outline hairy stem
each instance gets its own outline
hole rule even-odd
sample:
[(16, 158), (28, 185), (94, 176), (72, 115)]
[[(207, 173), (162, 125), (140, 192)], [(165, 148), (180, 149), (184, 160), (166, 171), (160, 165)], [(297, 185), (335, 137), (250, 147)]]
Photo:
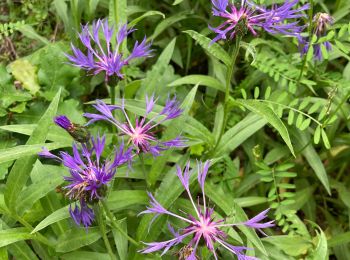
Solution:
[(139, 243), (132, 238), (121, 228), (119, 224), (114, 218), (114, 217), (109, 209), (107, 204), (105, 200), (101, 200), (103, 207), (108, 218), (110, 219), (112, 227), (118, 230), (122, 235), (123, 236), (130, 242), (134, 245), (137, 246), (139, 246)]

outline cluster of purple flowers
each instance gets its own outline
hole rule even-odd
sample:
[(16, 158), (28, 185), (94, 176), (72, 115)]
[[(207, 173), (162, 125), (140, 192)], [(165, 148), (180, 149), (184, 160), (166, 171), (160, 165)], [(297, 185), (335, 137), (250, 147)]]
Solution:
[(266, 223), (259, 223), (267, 217), (268, 209), (262, 212), (253, 218), (244, 222), (231, 224), (225, 223), (225, 219), (221, 219), (215, 220), (214, 208), (208, 207), (206, 203), (205, 188), (205, 180), (208, 172), (210, 161), (204, 163), (198, 162), (197, 167), (198, 181), (202, 194), (203, 205), (196, 205), (190, 191), (190, 178), (192, 173), (189, 162), (187, 164), (184, 170), (177, 166), (177, 175), (180, 181), (189, 197), (195, 212), (195, 216), (188, 214), (185, 216), (178, 215), (164, 208), (154, 197), (150, 192), (151, 206), (139, 214), (155, 214), (154, 218), (164, 214), (178, 219), (188, 226), (177, 231), (169, 224), (169, 229), (175, 238), (165, 241), (160, 242), (144, 243), (148, 246), (140, 252), (145, 253), (151, 253), (159, 250), (163, 250), (162, 255), (166, 253), (170, 248), (183, 242), (187, 237), (192, 237), (186, 248), (191, 248), (190, 253), (186, 259), (191, 260), (197, 259), (196, 252), (201, 240), (205, 243), (206, 247), (211, 251), (216, 259), (218, 259), (215, 247), (216, 243), (232, 253), (242, 260), (253, 260), (257, 258), (244, 255), (244, 251), (250, 249), (243, 246), (233, 246), (226, 241), (227, 235), (223, 229), (242, 225), (248, 227), (258, 229), (274, 227), (273, 220)]
[(227, 0), (211, 0), (212, 4), (212, 11), (213, 15), (226, 19), (224, 23), (217, 27), (213, 27), (209, 26), (210, 29), (218, 35), (211, 42), (215, 42), (221, 39), (232, 39), (237, 35), (243, 36), (248, 30), (254, 35), (257, 35), (256, 29), (260, 28), (271, 34), (279, 34), (291, 36), (298, 36), (305, 27), (298, 25), (298, 21), (294, 20), (306, 16), (301, 12), (309, 8), (309, 3), (297, 9), (292, 9), (298, 4), (299, 0), (287, 1), (282, 5), (280, 6), (273, 5), (271, 9), (259, 6), (247, 0), (242, 0), (239, 8), (238, 8)]
[[(106, 145), (105, 136), (91, 137), (85, 126), (72, 123), (65, 115), (54, 117), (54, 122), (69, 133), (80, 144), (72, 144), (72, 156), (66, 152), (60, 152), (59, 156), (53, 154), (45, 148), (38, 155), (59, 161), (69, 170), (70, 174), (64, 178), (67, 184), (64, 188), (66, 196), (74, 203), (74, 207), (70, 206), (69, 211), (72, 218), (76, 224), (88, 227), (92, 224), (95, 216), (92, 205), (104, 198), (108, 187), (117, 172), (118, 167), (125, 164), (130, 165), (135, 155), (142, 153), (158, 156), (164, 151), (173, 147), (180, 148), (185, 146), (185, 140), (180, 136), (168, 141), (160, 141), (156, 133), (157, 128), (165, 122), (179, 117), (182, 113), (179, 103), (176, 98), (168, 98), (163, 109), (155, 113), (156, 98), (146, 96), (145, 105), (145, 114), (141, 116), (129, 117), (123, 100), (118, 105), (109, 105), (98, 99), (93, 106), (99, 113), (85, 113), (84, 116), (89, 119), (88, 125), (102, 120), (110, 123), (118, 129), (118, 135), (127, 137), (128, 141), (125, 146), (123, 141), (119, 147), (115, 147), (112, 153), (105, 159), (103, 155)], [(144, 243), (148, 246), (139, 252), (148, 253), (163, 250), (162, 256), (172, 247), (184, 242), (185, 238), (191, 240), (184, 248), (186, 252), (186, 259), (191, 260), (197, 259), (196, 253), (201, 241), (205, 243), (206, 247), (213, 253), (214, 257), (218, 259), (216, 250), (217, 246), (221, 246), (235, 255), (241, 260), (253, 260), (257, 258), (245, 256), (245, 251), (250, 249), (244, 246), (235, 246), (228, 243), (226, 229), (241, 225), (259, 230), (274, 226), (273, 221), (261, 223), (267, 216), (268, 209), (262, 212), (250, 220), (233, 224), (225, 223), (225, 219), (216, 219), (215, 210), (207, 205), (205, 191), (205, 182), (211, 162), (198, 163), (197, 175), (202, 195), (203, 206), (195, 203), (190, 191), (190, 178), (193, 172), (188, 162), (184, 170), (177, 166), (177, 175), (187, 194), (193, 206), (195, 214), (183, 216), (172, 212), (163, 207), (150, 192), (151, 206), (139, 214), (155, 214), (155, 218), (160, 215), (168, 215), (184, 222), (187, 226), (176, 231), (170, 224), (169, 229), (175, 238), (161, 242)], [(150, 44), (147, 44), (146, 38), (140, 43), (136, 42), (129, 56), (125, 56), (121, 51), (121, 44), (134, 29), (127, 29), (127, 25), (122, 25), (116, 33), (106, 20), (98, 20), (92, 24), (91, 31), (87, 25), (83, 26), (79, 37), (81, 42), (86, 48), (85, 52), (72, 45), (73, 55), (67, 55), (68, 59), (76, 66), (97, 74), (104, 71), (106, 81), (113, 76), (124, 78), (121, 69), (133, 59), (151, 56)], [(243, 32), (244, 28), (251, 31), (255, 35), (257, 26), (271, 33), (280, 33), (293, 36), (300, 33), (303, 28), (295, 22), (288, 23), (288, 20), (302, 17), (301, 11), (308, 9), (307, 5), (295, 10), (291, 9), (298, 1), (287, 2), (280, 7), (275, 7), (268, 9), (261, 8), (247, 1), (243, 1), (239, 10), (227, 0), (212, 0), (213, 6), (213, 14), (227, 19), (221, 26), (211, 29), (218, 34), (212, 42), (222, 39), (231, 38)], [(116, 44), (112, 49), (112, 38), (115, 34)], [(114, 115), (123, 115), (123, 119), (118, 118)], [(100, 32), (104, 36), (101, 42), (100, 37)]]
[[(69, 212), (77, 225), (83, 224), (86, 228), (91, 225), (94, 218), (94, 210), (87, 205), (98, 201), (104, 197), (108, 185), (116, 173), (118, 167), (129, 162), (130, 164), (133, 157), (131, 148), (125, 148), (122, 143), (119, 148), (115, 148), (113, 154), (110, 159), (102, 160), (101, 156), (105, 147), (105, 136), (101, 137), (97, 136), (96, 138), (92, 137), (89, 142), (80, 144), (79, 148), (75, 143), (72, 148), (73, 156), (65, 152), (60, 152), (60, 156), (56, 156), (44, 148), (39, 154), (42, 157), (54, 159), (60, 162), (69, 169), (70, 175), (64, 178), (68, 184), (64, 187), (67, 196), (73, 201), (75, 201), (75, 208), (70, 207)], [(68, 118), (64, 116), (55, 117), (55, 122), (69, 122)], [(68, 127), (68, 124), (63, 126)], [(77, 204), (79, 201), (80, 207)]]
[[(66, 55), (72, 64), (85, 70), (93, 72), (93, 74), (98, 74), (101, 72), (105, 72), (105, 81), (107, 82), (110, 76), (116, 76), (122, 79), (123, 75), (121, 71), (124, 66), (129, 64), (130, 61), (137, 58), (150, 57), (152, 52), (150, 48), (151, 43), (147, 43), (146, 37), (140, 42), (136, 41), (132, 51), (128, 56), (122, 53), (122, 43), (126, 40), (128, 35), (136, 29), (128, 29), (126, 24), (120, 26), (117, 32), (115, 32), (114, 27), (109, 26), (107, 18), (104, 20), (98, 20), (92, 23), (91, 30), (89, 28), (89, 24), (82, 26), (82, 32), (79, 34), (79, 38), (82, 44), (85, 48), (83, 51), (71, 44), (73, 55)], [(116, 45), (113, 49), (112, 38), (115, 34)], [(100, 33), (103, 33), (103, 43), (100, 39)]]

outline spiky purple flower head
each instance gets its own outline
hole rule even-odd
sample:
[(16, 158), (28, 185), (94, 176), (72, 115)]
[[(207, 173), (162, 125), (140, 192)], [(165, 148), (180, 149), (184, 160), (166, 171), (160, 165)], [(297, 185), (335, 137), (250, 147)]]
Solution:
[(232, 39), (237, 35), (244, 36), (248, 30), (254, 35), (257, 35), (256, 29), (260, 28), (272, 34), (279, 34), (291, 36), (296, 36), (301, 33), (304, 27), (298, 25), (298, 21), (296, 19), (304, 16), (303, 11), (309, 8), (309, 3), (299, 8), (293, 9), (300, 1), (296, 0), (291, 1), (287, 0), (282, 6), (273, 5), (271, 9), (259, 6), (247, 0), (242, 0), (239, 8), (238, 8), (227, 0), (211, 0), (212, 4), (212, 11), (213, 15), (226, 19), (226, 21), (217, 27), (208, 27), (218, 35), (212, 40), (212, 43), (222, 39)]
[[(99, 99), (93, 106), (100, 114), (96, 114), (86, 113), (83, 115), (91, 120), (87, 123), (90, 124), (100, 120), (104, 120), (109, 122), (116, 126), (120, 130), (121, 134), (129, 137), (129, 141), (135, 148), (137, 153), (150, 153), (155, 156), (159, 156), (161, 151), (174, 147), (184, 147), (184, 141), (181, 137), (177, 137), (171, 140), (163, 142), (158, 140), (155, 134), (155, 128), (164, 122), (175, 118), (181, 115), (182, 111), (179, 107), (179, 103), (176, 99), (176, 97), (167, 100), (165, 105), (161, 112), (148, 120), (147, 117), (153, 110), (155, 103), (153, 95), (151, 98), (146, 97), (146, 112), (144, 116), (136, 119), (134, 124), (132, 124), (130, 119), (126, 112), (124, 105), (124, 99), (121, 105), (108, 105)], [(113, 116), (112, 111), (117, 109), (121, 111), (125, 117), (125, 121), (118, 120)]]
[(113, 178), (119, 166), (126, 163), (130, 163), (133, 157), (131, 149), (124, 149), (124, 145), (122, 143), (119, 148), (115, 148), (112, 158), (103, 161), (101, 157), (105, 147), (105, 136), (101, 137), (97, 136), (96, 138), (91, 137), (91, 143), (87, 144), (80, 144), (80, 151), (75, 143), (73, 146), (73, 156), (65, 152), (61, 152), (59, 157), (50, 153), (45, 147), (39, 155), (48, 158), (55, 159), (63, 163), (63, 165), (69, 169), (70, 176), (63, 177), (68, 184), (64, 188), (66, 191), (66, 195), (72, 200), (78, 200), (80, 203), (80, 207), (76, 206), (74, 210), (70, 209), (70, 213), (75, 222), (79, 225), (81, 222), (85, 227), (90, 226), (94, 215), (91, 208), (90, 210), (88, 203), (94, 203), (103, 198), (105, 194), (108, 185)]
[[(115, 76), (122, 78), (124, 77), (121, 70), (124, 66), (128, 65), (131, 60), (144, 57), (150, 57), (152, 51), (150, 48), (151, 44), (147, 42), (146, 36), (141, 42), (136, 41), (136, 42), (131, 53), (127, 56), (122, 53), (121, 46), (129, 34), (136, 29), (128, 29), (126, 24), (120, 26), (116, 32), (114, 27), (109, 25), (107, 19), (101, 20), (99, 19), (93, 22), (90, 31), (89, 24), (82, 26), (82, 31), (79, 35), (79, 38), (82, 44), (85, 47), (83, 51), (71, 44), (73, 55), (66, 54), (67, 57), (73, 65), (93, 73), (94, 75), (104, 72), (105, 74), (105, 81), (107, 82), (110, 77)], [(103, 34), (103, 39), (100, 39), (100, 34)], [(116, 44), (114, 45), (113, 37), (115, 38)]]
[(203, 206), (195, 204), (189, 188), (190, 178), (193, 173), (190, 169), (190, 165), (188, 162), (183, 172), (179, 166), (177, 166), (177, 174), (191, 202), (195, 212), (195, 216), (188, 214), (184, 216), (179, 215), (167, 210), (154, 198), (152, 194), (149, 194), (151, 201), (151, 206), (139, 214), (155, 214), (155, 217), (162, 215), (166, 215), (174, 217), (187, 224), (185, 228), (181, 229), (176, 232), (170, 225), (169, 229), (175, 238), (165, 241), (160, 242), (144, 243), (148, 246), (139, 252), (144, 253), (151, 253), (156, 251), (163, 250), (162, 255), (164, 255), (170, 248), (183, 242), (184, 238), (191, 237), (189, 244), (185, 246), (186, 249), (190, 248), (189, 254), (186, 259), (196, 259), (196, 251), (202, 240), (208, 249), (213, 253), (215, 259), (218, 259), (216, 253), (216, 247), (220, 245), (235, 255), (241, 260), (253, 260), (258, 258), (246, 256), (244, 252), (250, 248), (243, 246), (233, 246), (226, 241), (227, 235), (222, 228), (234, 227), (240, 225), (260, 230), (263, 228), (274, 227), (273, 221), (261, 223), (267, 216), (268, 209), (262, 212), (248, 221), (233, 224), (225, 223), (224, 219), (215, 220), (214, 208), (207, 207), (205, 195), (205, 180), (208, 173), (210, 162), (206, 161), (205, 163), (199, 162), (197, 166), (198, 182), (202, 192), (203, 200)]
[[(299, 40), (299, 47), (301, 55), (306, 55), (312, 45), (314, 59), (319, 61), (323, 60), (322, 48), (326, 48), (326, 51), (330, 51), (332, 50), (332, 46), (330, 42), (329, 41), (321, 42), (323, 43), (318, 43), (310, 44), (310, 40), (309, 37), (300, 37)], [(314, 28), (313, 33), (317, 38), (317, 40), (322, 37), (326, 36), (329, 26), (333, 24), (335, 22), (334, 21), (333, 17), (326, 13), (318, 13), (314, 16), (313, 20), (313, 24)]]

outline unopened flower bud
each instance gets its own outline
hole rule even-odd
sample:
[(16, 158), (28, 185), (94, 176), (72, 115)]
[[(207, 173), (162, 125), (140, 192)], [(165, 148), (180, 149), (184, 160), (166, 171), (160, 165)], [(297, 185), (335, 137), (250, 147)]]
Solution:
[(90, 133), (85, 127), (78, 124), (76, 124), (72, 122), (64, 115), (59, 115), (61, 116), (56, 116), (54, 119), (55, 124), (59, 126), (68, 132), (74, 139), (75, 140), (82, 143), (88, 142), (90, 139)]

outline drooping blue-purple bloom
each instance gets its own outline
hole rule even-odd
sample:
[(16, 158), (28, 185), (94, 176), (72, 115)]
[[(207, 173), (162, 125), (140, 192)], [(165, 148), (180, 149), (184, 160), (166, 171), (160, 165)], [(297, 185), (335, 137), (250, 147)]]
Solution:
[[(71, 45), (73, 55), (66, 55), (72, 64), (83, 69), (93, 73), (94, 74), (98, 74), (104, 71), (106, 82), (112, 76), (116, 76), (119, 78), (124, 78), (121, 70), (126, 64), (127, 66), (132, 59), (150, 57), (151, 53), (150, 45), (147, 41), (145, 36), (141, 42), (136, 41), (136, 42), (129, 56), (122, 52), (121, 47), (129, 34), (136, 29), (128, 29), (126, 24), (120, 26), (116, 32), (113, 26), (109, 26), (107, 19), (102, 20), (98, 20), (93, 22), (90, 31), (89, 24), (82, 26), (82, 31), (79, 35), (79, 38), (85, 50), (82, 50), (72, 44)], [(115, 38), (116, 44), (112, 44), (114, 40)], [(100, 38), (100, 34), (102, 34), (103, 38)]]
[[(317, 35), (317, 40), (322, 37), (326, 36), (329, 26), (333, 24), (335, 22), (334, 21), (333, 17), (326, 13), (318, 13), (314, 16), (313, 21), (314, 26), (313, 35)], [(312, 44), (313, 50), (313, 55), (315, 60), (317, 60), (321, 61), (323, 59), (322, 48), (322, 44), (326, 50), (326, 51), (330, 51), (332, 50), (332, 46), (330, 42), (328, 41), (324, 41), (326, 42)], [(303, 55), (307, 54), (307, 53), (310, 48), (310, 42), (309, 37), (300, 37), (299, 39), (299, 43), (300, 53)]]
[(232, 39), (237, 35), (243, 36), (248, 30), (254, 35), (257, 35), (256, 29), (262, 29), (272, 34), (279, 34), (291, 36), (298, 36), (302, 31), (304, 27), (299, 25), (299, 23), (296, 19), (306, 16), (301, 12), (309, 8), (309, 3), (299, 8), (292, 9), (298, 4), (299, 0), (287, 1), (281, 6), (274, 5), (269, 9), (255, 4), (247, 0), (241, 0), (241, 6), (238, 8), (227, 0), (211, 0), (212, 4), (212, 11), (213, 15), (226, 19), (224, 23), (217, 27), (208, 27), (218, 35), (212, 40), (212, 43), (222, 39)]
[(59, 115), (61, 116), (56, 116), (54, 119), (55, 124), (68, 131), (70, 131), (74, 126), (74, 124), (64, 115)]
[[(132, 124), (130, 119), (126, 112), (123, 100), (121, 105), (106, 105), (103, 101), (97, 100), (96, 104), (92, 106), (100, 113), (98, 114), (85, 113), (84, 116), (90, 119), (89, 124), (93, 123), (100, 120), (104, 120), (109, 122), (116, 126), (120, 130), (121, 134), (129, 137), (129, 141), (135, 148), (137, 153), (150, 153), (155, 156), (159, 155), (161, 151), (174, 147), (184, 147), (184, 141), (181, 137), (177, 137), (171, 140), (165, 141), (159, 141), (155, 133), (155, 128), (164, 122), (175, 118), (181, 115), (182, 111), (179, 107), (179, 103), (175, 97), (167, 100), (165, 105), (161, 112), (147, 121), (147, 117), (153, 110), (155, 103), (153, 95), (151, 98), (146, 97), (146, 112), (144, 116), (136, 119), (134, 124)], [(118, 120), (113, 116), (112, 111), (117, 109), (121, 111), (125, 117), (125, 120)]]
[(203, 205), (196, 205), (189, 189), (191, 176), (193, 173), (190, 168), (190, 164), (188, 162), (184, 170), (177, 166), (177, 175), (189, 198), (196, 214), (195, 215), (187, 214), (187, 216), (179, 215), (167, 210), (156, 200), (152, 194), (149, 194), (151, 202), (151, 206), (139, 214), (155, 214), (155, 217), (162, 215), (166, 215), (177, 218), (179, 221), (183, 221), (187, 226), (176, 231), (169, 224), (169, 231), (173, 234), (174, 238), (166, 241), (146, 243), (147, 247), (139, 252), (144, 253), (150, 253), (161, 250), (163, 255), (172, 247), (181, 243), (186, 238), (191, 238), (190, 243), (183, 248), (189, 249), (190, 254), (186, 256), (186, 259), (197, 259), (196, 252), (202, 241), (205, 245), (212, 253), (215, 259), (218, 259), (216, 252), (217, 246), (221, 246), (237, 256), (241, 260), (254, 260), (258, 258), (245, 255), (245, 251), (250, 249), (244, 246), (233, 246), (227, 242), (227, 234), (223, 229), (242, 225), (259, 230), (263, 228), (274, 227), (273, 221), (261, 223), (267, 216), (268, 209), (262, 212), (256, 216), (244, 222), (231, 224), (225, 223), (225, 219), (215, 219), (214, 209), (207, 206), (205, 192), (205, 180), (208, 173), (210, 161), (197, 163), (198, 182), (201, 190)]
[[(45, 148), (43, 150), (39, 155), (43, 157), (55, 159), (63, 163), (63, 165), (69, 169), (70, 176), (63, 177), (68, 184), (63, 188), (66, 190), (66, 194), (72, 201), (77, 201), (74, 209), (70, 208), (70, 213), (72, 217), (77, 224), (82, 224), (86, 227), (90, 226), (94, 217), (93, 211), (88, 204), (96, 202), (104, 197), (108, 185), (113, 178), (119, 166), (131, 162), (132, 158), (132, 153), (131, 149), (125, 149), (123, 144), (118, 148), (116, 148), (111, 159), (103, 160), (101, 156), (105, 147), (105, 137), (101, 137), (97, 136), (96, 138), (91, 137), (91, 142), (88, 144), (81, 144), (79, 148), (75, 143), (73, 146), (73, 156), (65, 152), (60, 152), (60, 156), (56, 156), (51, 153)], [(80, 206), (76, 205), (79, 201)]]

